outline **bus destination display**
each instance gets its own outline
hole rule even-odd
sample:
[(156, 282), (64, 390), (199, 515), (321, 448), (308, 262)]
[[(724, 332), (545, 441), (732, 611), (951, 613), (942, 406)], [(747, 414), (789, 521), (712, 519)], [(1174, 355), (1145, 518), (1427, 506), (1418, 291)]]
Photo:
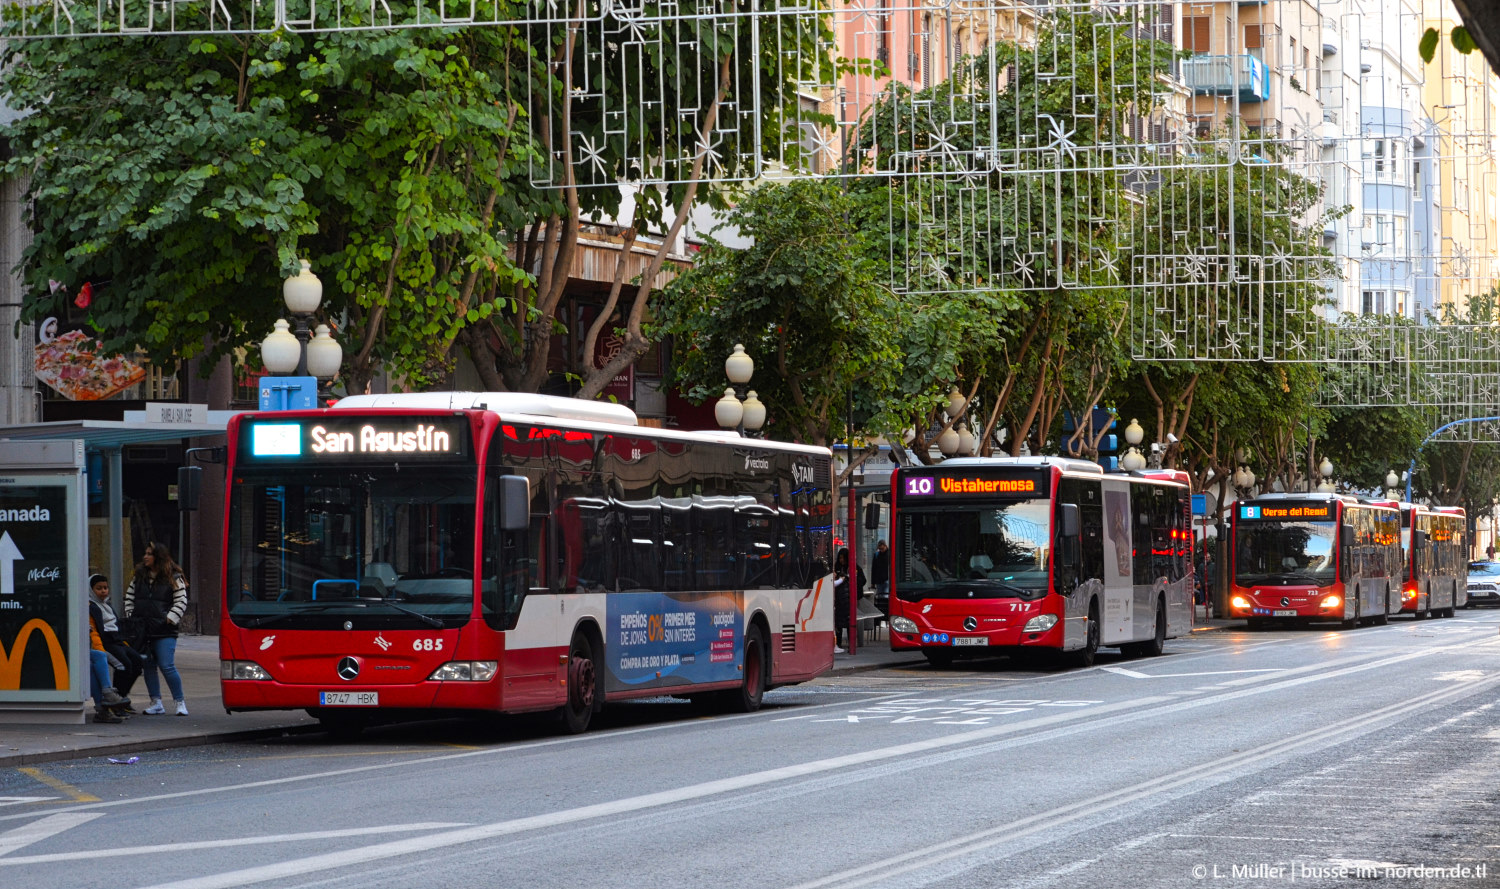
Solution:
[(1050, 496), (1047, 473), (1008, 474), (999, 476), (989, 473), (974, 472), (939, 475), (908, 475), (903, 477), (901, 487), (902, 497), (918, 499), (938, 499), (948, 497), (1013, 497), (1026, 498)]
[(1272, 506), (1240, 506), (1239, 511), (1239, 519), (1247, 520), (1332, 520), (1333, 514), (1333, 504), (1325, 503), (1321, 504), (1292, 504)]
[(245, 424), (241, 454), (254, 459), (297, 459), (313, 461), (328, 459), (411, 459), (415, 458), (460, 459), (468, 456), (469, 426), (465, 418), (397, 417), (321, 418), (313, 420), (264, 420)]

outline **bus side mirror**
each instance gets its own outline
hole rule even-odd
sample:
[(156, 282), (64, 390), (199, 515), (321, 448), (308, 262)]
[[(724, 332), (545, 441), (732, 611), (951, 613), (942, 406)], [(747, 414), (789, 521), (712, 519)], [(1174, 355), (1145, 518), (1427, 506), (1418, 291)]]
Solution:
[(1340, 541), (1342, 546), (1347, 547), (1352, 547), (1355, 542), (1354, 527), (1345, 525), (1340, 527)]
[(1427, 545), (1428, 541), (1428, 536), (1426, 532), (1420, 531), (1413, 531), (1413, 548), (1418, 550)]
[(1062, 534), (1066, 538), (1078, 537), (1081, 532), (1078, 505), (1065, 503), (1060, 505), (1061, 513)]
[(520, 531), (528, 529), (530, 524), (530, 495), (528, 478), (521, 475), (503, 475), (498, 477), (500, 512), (499, 521), (501, 531)]
[(867, 530), (878, 530), (880, 526), (881, 512), (880, 504), (876, 502), (867, 503), (865, 510), (864, 525)]

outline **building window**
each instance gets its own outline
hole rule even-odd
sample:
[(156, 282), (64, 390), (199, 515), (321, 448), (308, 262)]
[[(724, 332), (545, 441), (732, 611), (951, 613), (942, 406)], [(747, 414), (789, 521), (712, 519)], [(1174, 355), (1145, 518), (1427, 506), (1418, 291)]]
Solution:
[(1368, 291), (1362, 291), (1362, 314), (1369, 315), (1378, 315), (1385, 314), (1386, 293), (1382, 291)]
[(1193, 16), (1184, 18), (1184, 49), (1190, 52), (1202, 54), (1210, 52), (1211, 24), (1212, 20), (1211, 16)]

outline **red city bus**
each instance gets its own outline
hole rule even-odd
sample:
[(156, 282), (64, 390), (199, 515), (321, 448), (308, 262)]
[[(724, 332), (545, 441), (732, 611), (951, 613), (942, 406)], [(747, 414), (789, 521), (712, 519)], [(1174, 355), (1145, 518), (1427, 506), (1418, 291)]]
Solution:
[(686, 433), (642, 427), (624, 406), (514, 393), (428, 393), (345, 398), (329, 410), (245, 413), (230, 420), (220, 649), (223, 702), (229, 711), (303, 708), (341, 734), (396, 716), (445, 712), (556, 710), (568, 731), (581, 732), (605, 702), (661, 695), (712, 697), (731, 709), (755, 710), (767, 688), (812, 679), (832, 667), (834, 640), (829, 516), (831, 455), (827, 449), (741, 438), (730, 433)]
[(1467, 556), (1465, 533), (1467, 527), (1465, 511), (1459, 507), (1432, 507), (1404, 502), (1401, 506), (1402, 520), (1402, 539), (1405, 567), (1401, 598), (1401, 612), (1422, 619), (1428, 616), (1453, 617), (1456, 609), (1467, 605)]
[(1369, 501), (1346, 495), (1309, 493), (1305, 494), (1271, 494), (1235, 504), (1232, 518), (1230, 616), (1245, 619), (1252, 630), (1275, 622), (1340, 621), (1346, 630), (1367, 622), (1383, 624), (1400, 609), (1400, 583), (1404, 575), (1399, 510), (1394, 501)]
[(1099, 646), (1117, 646), (1128, 655), (1159, 655), (1166, 639), (1189, 633), (1192, 625), (1191, 503), (1187, 473), (1166, 470), (1105, 474), (1097, 463), (1067, 458), (954, 458), (932, 467), (901, 467), (893, 474), (890, 619), (892, 649), (919, 649), (934, 666), (948, 666), (958, 656), (1067, 652), (1074, 664), (1090, 665)]

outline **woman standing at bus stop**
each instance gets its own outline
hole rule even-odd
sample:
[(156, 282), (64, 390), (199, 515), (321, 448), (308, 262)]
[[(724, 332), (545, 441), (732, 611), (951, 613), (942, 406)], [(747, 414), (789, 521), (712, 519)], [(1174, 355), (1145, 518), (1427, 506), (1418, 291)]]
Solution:
[(158, 669), (166, 679), (176, 705), (176, 715), (188, 716), (180, 674), (175, 666), (175, 650), (179, 625), (186, 610), (188, 596), (186, 579), (165, 545), (152, 542), (148, 546), (123, 597), (123, 610), (126, 617), (137, 617), (144, 623), (147, 642), (144, 653), (145, 679), (152, 704), (142, 712), (148, 715), (161, 715), (165, 713), (160, 694), (160, 684), (157, 674)]

